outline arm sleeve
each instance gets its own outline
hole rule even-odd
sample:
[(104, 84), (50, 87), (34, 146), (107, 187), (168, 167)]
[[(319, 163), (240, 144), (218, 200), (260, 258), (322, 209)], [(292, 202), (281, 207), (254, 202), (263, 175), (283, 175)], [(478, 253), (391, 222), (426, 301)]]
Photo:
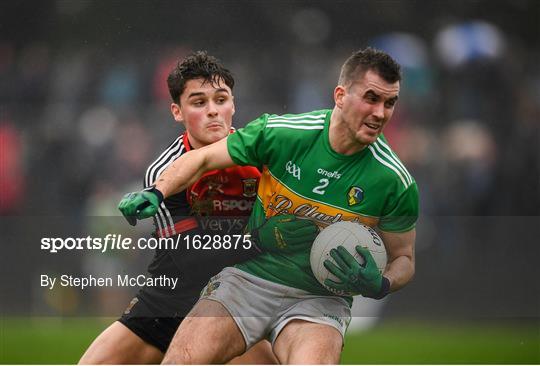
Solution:
[(232, 159), (236, 164), (244, 166), (247, 165), (257, 166), (259, 167), (267, 163), (265, 134), (266, 124), (268, 115), (266, 114), (249, 123), (243, 128), (239, 129), (234, 133), (228, 136), (227, 141), (227, 145), (228, 151)]
[(390, 211), (380, 218), (379, 227), (382, 231), (392, 232), (406, 232), (412, 230), (415, 226), (419, 212), (419, 208), (418, 189), (416, 183), (413, 183), (404, 191), (397, 198), (396, 202), (392, 205)]

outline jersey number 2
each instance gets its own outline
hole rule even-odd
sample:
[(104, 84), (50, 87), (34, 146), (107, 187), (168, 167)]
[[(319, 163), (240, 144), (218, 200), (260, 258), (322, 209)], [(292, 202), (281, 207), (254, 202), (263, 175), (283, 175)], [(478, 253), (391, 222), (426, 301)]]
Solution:
[(329, 185), (329, 181), (327, 178), (323, 178), (319, 180), (320, 185), (315, 187), (312, 191), (313, 192), (317, 194), (321, 195), (325, 194), (324, 188), (325, 188)]

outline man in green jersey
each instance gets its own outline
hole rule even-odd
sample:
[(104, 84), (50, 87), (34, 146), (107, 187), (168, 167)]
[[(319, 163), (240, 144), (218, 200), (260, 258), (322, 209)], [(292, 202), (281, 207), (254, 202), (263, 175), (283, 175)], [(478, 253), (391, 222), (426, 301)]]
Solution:
[[(342, 246), (330, 253), (335, 262), (325, 261), (325, 267), (339, 278), (339, 282), (327, 281), (327, 286), (377, 299), (406, 285), (414, 275), (415, 224), (418, 214), (418, 191), (414, 180), (389, 146), (381, 132), (393, 113), (400, 89), (400, 67), (390, 56), (380, 51), (368, 48), (356, 52), (344, 62), (334, 94), (335, 105), (332, 110), (322, 110), (296, 115), (264, 115), (219, 142), (187, 153), (172, 164), (158, 179), (155, 187), (166, 197), (186, 188), (208, 170), (224, 168), (235, 164), (263, 166), (263, 172), (249, 226), (253, 230), (271, 216), (292, 213), (299, 218), (310, 219), (323, 226), (342, 220), (358, 221), (379, 229), (388, 254), (388, 264), (383, 274), (379, 273), (369, 252), (357, 247), (366, 262), (361, 266)], [(267, 338), (273, 343), (273, 350), (281, 363), (302, 363), (307, 364), (338, 363), (343, 343), (343, 337), (350, 318), (351, 297), (336, 296), (316, 281), (310, 269), (309, 250), (293, 255), (276, 252), (266, 253), (233, 268), (227, 268), (210, 280), (199, 301), (179, 328), (164, 359), (164, 363), (224, 363), (241, 353), (261, 339)], [(122, 206), (122, 214), (140, 219), (152, 216), (160, 203), (157, 197), (134, 193)]]

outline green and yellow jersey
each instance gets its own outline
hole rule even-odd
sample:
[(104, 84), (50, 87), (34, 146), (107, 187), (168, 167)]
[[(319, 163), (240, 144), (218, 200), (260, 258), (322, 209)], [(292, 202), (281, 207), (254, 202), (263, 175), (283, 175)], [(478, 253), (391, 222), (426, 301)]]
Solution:
[[(356, 221), (390, 232), (405, 232), (414, 228), (418, 215), (418, 191), (415, 181), (381, 135), (375, 143), (352, 155), (343, 155), (336, 152), (330, 146), (328, 131), (332, 110), (321, 110), (297, 115), (263, 115), (228, 137), (227, 145), (229, 153), (237, 165), (263, 166), (263, 170), (254, 207), (249, 224), (250, 228), (258, 227), (264, 222), (265, 218), (280, 214), (292, 213), (299, 217), (313, 220), (322, 227), (343, 220)], [(236, 267), (261, 278), (274, 282), (308, 291), (313, 294), (332, 295), (313, 276), (310, 265), (310, 252), (285, 255), (277, 253), (265, 253)]]

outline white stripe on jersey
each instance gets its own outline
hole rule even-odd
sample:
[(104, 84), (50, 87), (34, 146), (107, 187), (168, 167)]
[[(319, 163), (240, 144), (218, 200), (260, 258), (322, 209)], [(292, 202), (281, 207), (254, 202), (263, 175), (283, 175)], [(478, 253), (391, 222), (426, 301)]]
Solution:
[(376, 160), (377, 160), (382, 164), (386, 166), (395, 172), (399, 177), (406, 189), (409, 186), (399, 170), (389, 163), (382, 159), (371, 145), (367, 146), (372, 153)]
[(376, 142), (371, 145), (371, 146), (375, 146), (375, 147), (379, 152), (381, 154), (393, 165), (403, 174), (406, 180), (408, 185), (412, 184), (412, 179), (404, 167), (397, 162), (400, 161), (396, 158), (395, 160), (392, 156), (389, 155), (380, 148), (378, 143)]
[(313, 130), (317, 129), (321, 130), (324, 129), (324, 124), (312, 126), (293, 125), (287, 124), (270, 124), (265, 127), (269, 128), (284, 127), (286, 128), (295, 129)]
[[(185, 152), (185, 148), (183, 144), (183, 135), (181, 135), (148, 167), (145, 177), (145, 188), (149, 187), (154, 184), (159, 175), (165, 170), (168, 165), (174, 161)], [(158, 209), (158, 213), (154, 216), (159, 230), (165, 229), (164, 234), (168, 236), (175, 234), (174, 223), (172, 216), (163, 201)], [(170, 227), (173, 233), (171, 235), (166, 227)]]
[[(159, 214), (163, 219), (163, 216), (167, 216), (168, 220), (169, 220), (169, 224), (164, 227), (165, 231), (164, 233), (166, 237), (167, 236), (175, 235), (176, 233), (174, 226), (174, 222), (171, 216), (170, 212), (167, 208), (164, 202), (160, 203)], [(169, 227), (173, 233), (169, 234), (169, 232)]]
[(273, 124), (275, 123), (282, 122), (296, 125), (297, 124), (324, 124), (325, 120), (324, 119), (310, 120), (292, 120), (277, 118), (273, 119), (268, 119), (268, 121), (267, 125)]
[(306, 114), (302, 115), (294, 115), (290, 116), (282, 115), (273, 115), (268, 117), (266, 127), (269, 128), (278, 128), (278, 127), (294, 129), (313, 130), (319, 130), (324, 129), (324, 125), (326, 116), (326, 112), (321, 114), (315, 115)]
[(324, 114), (314, 115), (307, 114), (301, 115), (295, 115), (291, 116), (281, 115), (272, 115), (268, 117), (268, 120), (277, 119), (284, 119), (294, 121), (294, 120), (313, 119), (319, 119), (323, 118), (323, 120), (326, 116), (326, 113), (322, 113)]
[(182, 143), (182, 136), (180, 136), (169, 145), (165, 150), (153, 163), (148, 166), (148, 169), (146, 169), (146, 173), (144, 181), (145, 188), (151, 186), (154, 182), (158, 176), (155, 175), (156, 169), (162, 165), (167, 163), (169, 161), (171, 154), (177, 152), (180, 148), (184, 146)]
[[(172, 156), (157, 172), (157, 173), (153, 179), (154, 182), (161, 174), (167, 167), (167, 166), (175, 160), (185, 152), (185, 148), (181, 140), (180, 144), (180, 148), (177, 153)], [(174, 221), (169, 211), (163, 202), (160, 208), (159, 213), (165, 223), (165, 215), (168, 220), (168, 224), (166, 224), (165, 228), (168, 226), (173, 227), (172, 231), (175, 232), (174, 227)], [(168, 235), (168, 231), (164, 234)]]
[(387, 149), (387, 150), (394, 158), (397, 163), (402, 169), (408, 177), (410, 182), (412, 183), (412, 177), (408, 171), (402, 163), (397, 156), (387, 144), (379, 137), (377, 140), (378, 143)]

